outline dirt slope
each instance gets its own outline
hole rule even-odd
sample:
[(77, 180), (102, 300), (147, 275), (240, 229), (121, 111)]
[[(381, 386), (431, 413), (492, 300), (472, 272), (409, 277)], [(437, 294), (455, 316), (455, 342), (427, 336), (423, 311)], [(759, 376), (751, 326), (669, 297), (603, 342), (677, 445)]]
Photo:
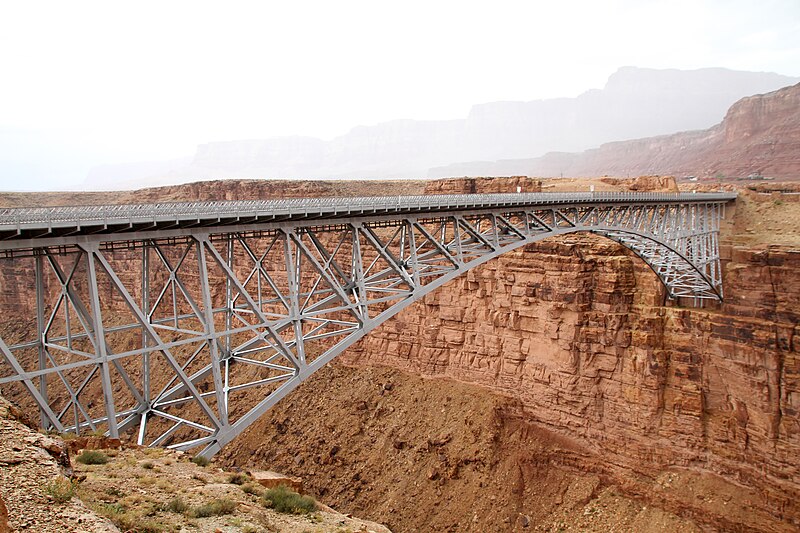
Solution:
[(334, 364), (323, 369), (224, 450), (218, 457), (223, 464), (244, 468), (267, 464), (302, 477), (310, 491), (341, 509), (385, 523), (394, 531), (597, 531), (792, 531), (791, 525), (777, 523), (758, 508), (765, 504), (756, 492), (735, 485), (716, 476), (666, 468), (651, 477), (634, 474), (571, 441), (525, 421), (518, 403), (476, 387), (447, 380), (426, 380), (392, 369), (377, 367), (352, 368)]

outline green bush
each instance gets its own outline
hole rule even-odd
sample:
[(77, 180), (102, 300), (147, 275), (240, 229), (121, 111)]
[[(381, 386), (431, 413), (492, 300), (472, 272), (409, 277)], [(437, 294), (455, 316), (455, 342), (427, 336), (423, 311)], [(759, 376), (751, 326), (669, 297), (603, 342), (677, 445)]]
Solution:
[(164, 533), (172, 530), (169, 526), (165, 526), (154, 520), (144, 518), (135, 513), (127, 512), (118, 516), (110, 517), (110, 520), (122, 531), (140, 533)]
[(263, 497), (265, 506), (273, 508), (278, 512), (296, 514), (304, 514), (311, 513), (317, 510), (316, 502), (313, 498), (306, 496), (302, 496), (284, 485), (279, 486), (265, 491)]
[(232, 474), (228, 476), (228, 483), (238, 485), (243, 485), (249, 482), (251, 478), (246, 474), (238, 473), (236, 474)]
[(57, 503), (64, 503), (72, 499), (76, 492), (77, 488), (77, 483), (64, 477), (59, 477), (47, 483), (43, 487), (44, 492)]
[(123, 491), (118, 488), (115, 487), (111, 487), (105, 490), (106, 494), (117, 497), (122, 497), (125, 495)]
[(109, 459), (104, 453), (98, 451), (92, 450), (85, 450), (78, 456), (76, 460), (82, 464), (91, 465), (99, 465), (108, 463)]
[(248, 483), (240, 486), (241, 490), (247, 494), (260, 496), (264, 493), (263, 489), (259, 486), (252, 483)]
[(90, 504), (90, 506), (94, 511), (103, 516), (112, 519), (116, 518), (120, 515), (122, 515), (127, 511), (124, 505), (117, 503), (98, 502), (94, 504)]
[(232, 514), (236, 508), (236, 504), (234, 501), (227, 499), (218, 499), (206, 504), (192, 508), (188, 515), (192, 518), (199, 518)]
[(191, 461), (199, 466), (204, 467), (209, 465), (211, 461), (207, 458), (203, 456), (196, 456), (192, 458), (191, 457)]
[(174, 497), (170, 502), (165, 505), (165, 510), (169, 511), (174, 513), (181, 514), (185, 513), (189, 508), (187, 504), (179, 497)]

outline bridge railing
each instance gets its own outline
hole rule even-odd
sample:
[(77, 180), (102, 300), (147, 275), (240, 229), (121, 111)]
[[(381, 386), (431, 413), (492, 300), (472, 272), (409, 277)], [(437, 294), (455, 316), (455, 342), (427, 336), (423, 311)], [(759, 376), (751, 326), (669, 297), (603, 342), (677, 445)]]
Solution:
[(468, 208), (560, 204), (576, 202), (580, 203), (625, 202), (681, 202), (726, 201), (736, 198), (736, 193), (645, 193), (623, 192), (570, 192), (566, 193), (515, 193), (401, 196), (299, 198), (289, 199), (236, 201), (209, 201), (151, 204), (128, 204), (81, 206), (7, 208), (0, 209), (0, 225), (16, 226), (22, 224), (49, 224), (61, 222), (150, 220), (169, 218), (186, 218), (196, 216), (207, 218), (234, 218), (282, 214), (294, 215), (368, 211), (403, 210), (417, 211), (429, 209)]

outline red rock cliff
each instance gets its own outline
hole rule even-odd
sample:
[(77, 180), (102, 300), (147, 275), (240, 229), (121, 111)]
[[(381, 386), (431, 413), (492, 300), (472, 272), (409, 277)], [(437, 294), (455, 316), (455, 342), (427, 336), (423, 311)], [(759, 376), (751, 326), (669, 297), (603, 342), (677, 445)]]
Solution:
[[(483, 386), (520, 400), (528, 417), (605, 455), (610, 463), (646, 473), (671, 465), (709, 470), (765, 491), (777, 515), (800, 521), (800, 463), (800, 278), (800, 249), (794, 246), (765, 246), (744, 242), (738, 233), (753, 233), (750, 222), (731, 217), (734, 223), (726, 228), (723, 249), (725, 303), (701, 309), (681, 307), (665, 301), (664, 292), (655, 275), (637, 259), (610, 241), (580, 236), (534, 244), (470, 272), (417, 303), (374, 332), (344, 356), (348, 364), (385, 364), (431, 377), (446, 377)], [(747, 193), (742, 200), (742, 216), (752, 216), (755, 209), (784, 210), (784, 217), (797, 217), (800, 203), (774, 204), (770, 199)]]

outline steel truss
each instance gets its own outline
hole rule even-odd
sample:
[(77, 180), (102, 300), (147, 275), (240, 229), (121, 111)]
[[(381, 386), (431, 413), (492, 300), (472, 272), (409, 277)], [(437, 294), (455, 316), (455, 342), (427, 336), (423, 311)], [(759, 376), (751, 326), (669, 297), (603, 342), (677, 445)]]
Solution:
[(210, 457), (326, 363), (408, 305), (470, 269), (514, 249), (556, 235), (585, 231), (601, 235), (628, 247), (654, 270), (672, 297), (722, 300), (722, 285), (718, 237), (725, 200), (692, 201), (598, 203), (509, 207), (343, 218), (324, 225), (317, 221), (282, 221), (257, 227), (186, 228), (162, 238), (158, 232), (130, 234), (123, 239), (91, 235), (69, 244), (32, 247), (28, 256), (6, 258), (7, 266), (27, 261), (34, 274), (36, 316), (28, 332), (8, 343), (0, 337), (0, 386), (23, 386), (39, 410), (44, 428), (81, 433), (101, 431), (113, 437), (134, 430), (138, 444), (187, 450), (199, 448), (202, 455)]

